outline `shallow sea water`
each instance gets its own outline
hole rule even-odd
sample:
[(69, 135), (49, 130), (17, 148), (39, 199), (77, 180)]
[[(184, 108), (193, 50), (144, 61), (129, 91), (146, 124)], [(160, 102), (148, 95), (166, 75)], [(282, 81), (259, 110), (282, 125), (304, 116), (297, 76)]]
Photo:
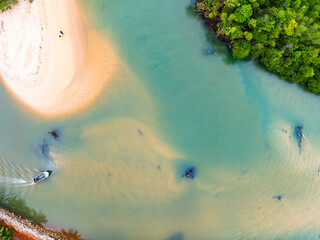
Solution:
[[(27, 109), (0, 86), (0, 160), (1, 186), (7, 188), (7, 194), (17, 194), (23, 198), (28, 206), (44, 213), (50, 226), (76, 229), (87, 239), (318, 239), (320, 232), (320, 143), (319, 138), (320, 98), (293, 84), (288, 83), (264, 71), (254, 62), (232, 62), (227, 51), (203, 25), (200, 18), (191, 14), (188, 8), (190, 1), (163, 1), (143, 0), (137, 1), (81, 0), (85, 13), (98, 31), (108, 36), (126, 67), (120, 74), (114, 77), (94, 105), (78, 114), (57, 119), (45, 119)], [(47, 169), (53, 169), (54, 173), (45, 183), (29, 185), (29, 179), (38, 172)], [(300, 155), (294, 128), (297, 124), (303, 125), (306, 138), (303, 142)], [(197, 176), (192, 180), (181, 178), (184, 169), (191, 166), (197, 167)], [(57, 128), (62, 136), (57, 142), (51, 139), (47, 132)], [(203, 55), (203, 50), (209, 47), (215, 49), (217, 54), (210, 56)], [(44, 158), (40, 148), (47, 143), (48, 158)], [(281, 202), (273, 197), (282, 196)]]

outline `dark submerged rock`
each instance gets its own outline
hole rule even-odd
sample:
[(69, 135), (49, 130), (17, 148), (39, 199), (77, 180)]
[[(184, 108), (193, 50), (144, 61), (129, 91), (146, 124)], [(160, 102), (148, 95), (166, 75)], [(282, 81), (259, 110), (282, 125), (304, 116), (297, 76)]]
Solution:
[(300, 143), (301, 143), (303, 135), (302, 130), (303, 127), (301, 126), (296, 126), (295, 130), (296, 128), (296, 134), (298, 138)]
[(184, 177), (192, 179), (194, 178), (196, 174), (196, 170), (195, 167), (191, 167), (187, 168), (182, 176), (183, 177)]
[(168, 238), (166, 239), (168, 240), (184, 240), (185, 237), (183, 233), (182, 232), (178, 232), (173, 234)]
[(295, 127), (295, 129), (296, 137), (298, 138), (299, 154), (301, 154), (301, 146), (302, 140), (304, 137), (303, 132), (302, 134), (302, 129), (303, 127), (298, 125), (298, 126)]
[(59, 135), (57, 130), (51, 130), (53, 131), (49, 131), (48, 134), (49, 134), (55, 139), (59, 138)]
[(137, 129), (138, 133), (142, 136), (143, 136), (143, 132), (139, 129)]
[(282, 196), (281, 195), (279, 195), (277, 196), (272, 197), (279, 200), (279, 202), (282, 198)]

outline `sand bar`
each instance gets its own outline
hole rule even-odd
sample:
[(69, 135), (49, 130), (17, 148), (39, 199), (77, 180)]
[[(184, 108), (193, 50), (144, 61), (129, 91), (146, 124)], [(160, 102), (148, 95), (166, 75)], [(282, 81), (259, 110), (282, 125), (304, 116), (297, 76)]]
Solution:
[[(10, 10), (0, 15), (0, 74), (5, 85), (14, 95), (17, 99), (21, 100), (34, 110), (43, 115), (52, 116), (74, 113), (86, 107), (96, 99), (117, 70), (119, 63), (118, 59), (110, 43), (97, 32), (89, 28), (83, 16), (79, 10), (75, 0), (34, 0), (31, 4), (27, 1), (21, 1)], [(63, 30), (63, 35), (59, 33)]]

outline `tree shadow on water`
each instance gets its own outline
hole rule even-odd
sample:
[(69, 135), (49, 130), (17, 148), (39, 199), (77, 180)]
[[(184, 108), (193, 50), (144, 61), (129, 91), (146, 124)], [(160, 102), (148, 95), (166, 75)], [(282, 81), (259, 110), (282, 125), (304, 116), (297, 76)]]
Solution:
[(187, 16), (192, 17), (197, 17), (199, 15), (195, 8), (196, 5), (195, 4), (192, 0), (191, 3), (185, 8)]
[(223, 56), (223, 62), (224, 62), (228, 65), (232, 65), (239, 62), (239, 60), (234, 59), (227, 45), (227, 44), (220, 40), (218, 38), (213, 30), (208, 29), (208, 26), (206, 29), (206, 33), (205, 37), (208, 44), (209, 45), (214, 49), (214, 54)]
[(186, 12), (187, 16), (194, 18), (198, 20), (201, 20), (204, 28), (205, 34), (205, 38), (207, 42), (207, 49), (211, 49), (214, 54), (215, 55), (219, 55), (223, 56), (222, 60), (228, 65), (232, 65), (237, 63), (240, 62), (245, 62), (250, 61), (250, 59), (238, 60), (233, 58), (231, 51), (228, 45), (227, 40), (225, 42), (219, 39), (216, 34), (212, 27), (207, 24), (204, 19), (202, 15), (199, 14), (196, 9), (196, 1), (192, 0), (191, 1), (191, 2), (186, 8)]
[(182, 232), (179, 232), (175, 233), (170, 236), (168, 236), (170, 237), (166, 239), (169, 240), (184, 240), (184, 234)]

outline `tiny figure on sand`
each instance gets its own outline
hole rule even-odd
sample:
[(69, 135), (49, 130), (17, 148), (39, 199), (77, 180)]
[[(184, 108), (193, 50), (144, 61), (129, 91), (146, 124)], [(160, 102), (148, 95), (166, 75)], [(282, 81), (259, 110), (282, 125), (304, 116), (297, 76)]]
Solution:
[(62, 32), (60, 29), (60, 35), (59, 36), (60, 38), (64, 36), (63, 30)]

